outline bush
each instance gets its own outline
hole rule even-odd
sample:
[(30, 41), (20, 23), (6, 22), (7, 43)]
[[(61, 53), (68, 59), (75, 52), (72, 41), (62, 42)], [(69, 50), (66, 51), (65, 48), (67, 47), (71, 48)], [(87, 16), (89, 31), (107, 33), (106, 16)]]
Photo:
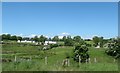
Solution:
[(89, 54), (87, 53), (88, 49), (86, 45), (82, 45), (80, 46), (76, 46), (74, 50), (74, 56), (73, 57), (74, 61), (79, 62), (79, 55), (81, 59), (81, 63), (87, 62), (85, 61), (89, 58)]
[(64, 43), (65, 46), (73, 46), (74, 44), (72, 40), (70, 39), (66, 39)]
[(93, 45), (90, 44), (86, 44), (87, 47), (91, 47)]
[(109, 42), (108, 47), (110, 49), (108, 49), (104, 52), (108, 55), (115, 57), (115, 59), (120, 58), (120, 39), (118, 38), (119, 39), (115, 39)]
[(97, 44), (93, 44), (94, 47), (97, 47)]
[(50, 44), (50, 48), (58, 47), (60, 45), (56, 44)]

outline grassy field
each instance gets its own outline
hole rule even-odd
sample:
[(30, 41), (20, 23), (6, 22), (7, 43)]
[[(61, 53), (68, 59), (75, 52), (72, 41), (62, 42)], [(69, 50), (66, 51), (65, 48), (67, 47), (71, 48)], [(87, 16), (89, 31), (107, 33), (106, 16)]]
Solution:
[[(104, 53), (105, 49), (103, 48), (99, 48), (99, 49), (92, 47), (90, 47), (88, 53), (89, 51), (91, 62), (92, 63), (88, 63), (80, 64), (72, 60), (74, 59), (70, 58), (70, 66), (66, 67), (63, 67), (62, 64), (63, 59), (65, 59), (66, 55), (66, 54), (72, 56), (72, 53), (74, 48), (72, 47), (68, 47), (62, 46), (64, 47), (58, 47), (48, 50), (44, 51), (40, 50), (37, 49), (41, 47), (39, 46), (22, 46), (16, 45), (12, 44), (14, 45), (3, 45), (2, 48), (3, 55), (2, 53), (2, 58), (8, 59), (12, 59), (12, 62), (3, 62), (2, 65), (2, 70), (5, 71), (34, 71), (32, 70), (37, 71), (117, 71), (118, 69), (117, 60), (115, 63), (113, 58), (109, 56)], [(31, 60), (30, 61), (26, 60), (19, 60), (24, 56), (30, 58), (31, 56)], [(47, 66), (45, 63), (45, 58), (47, 55)], [(18, 62), (14, 62), (15, 57), (16, 55), (17, 61)], [(95, 57), (97, 61), (95, 64), (94, 59)]]

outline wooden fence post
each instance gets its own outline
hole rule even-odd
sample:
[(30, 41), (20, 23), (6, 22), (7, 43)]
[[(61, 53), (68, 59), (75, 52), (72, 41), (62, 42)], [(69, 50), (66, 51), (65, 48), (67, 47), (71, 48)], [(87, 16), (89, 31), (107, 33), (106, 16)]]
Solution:
[(86, 65), (88, 60), (89, 59), (86, 59)]
[(31, 62), (32, 58), (30, 55), (30, 60)]
[(97, 61), (95, 57), (94, 60), (95, 64)]
[(47, 65), (47, 55), (45, 58), (45, 65)]
[(90, 58), (88, 59), (89, 63), (91, 63)]
[(116, 62), (115, 58), (114, 61), (115, 62)]
[(62, 66), (64, 66), (64, 60), (63, 58)]
[(16, 62), (17, 60), (16, 54), (15, 57), (14, 61)]
[(79, 55), (79, 65), (80, 67), (81, 58)]
[(68, 59), (68, 66), (70, 66), (70, 59)]

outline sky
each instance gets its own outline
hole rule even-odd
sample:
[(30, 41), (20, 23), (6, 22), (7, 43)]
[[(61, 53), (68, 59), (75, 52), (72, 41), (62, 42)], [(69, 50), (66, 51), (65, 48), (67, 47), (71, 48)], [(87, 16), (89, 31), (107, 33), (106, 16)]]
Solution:
[(61, 36), (64, 35), (69, 35), (73, 36), (78, 35), (84, 38), (91, 38), (94, 36), (102, 36), (106, 38), (116, 37), (118, 34), (118, 3), (116, 2), (3, 2), (2, 5), (2, 33), (6, 33), (15, 34), (23, 36), (28, 36), (43, 35), (51, 37), (57, 35)]

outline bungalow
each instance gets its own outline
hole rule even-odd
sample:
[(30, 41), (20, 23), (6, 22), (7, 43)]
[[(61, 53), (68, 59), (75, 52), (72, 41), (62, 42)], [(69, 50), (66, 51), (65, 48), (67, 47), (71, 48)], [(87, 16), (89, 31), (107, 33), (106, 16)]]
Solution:
[(33, 41), (23, 40), (19, 41), (21, 40), (16, 41), (19, 43), (35, 43), (35, 41)]
[(45, 41), (44, 45), (52, 44), (56, 44), (58, 42), (54, 41)]

